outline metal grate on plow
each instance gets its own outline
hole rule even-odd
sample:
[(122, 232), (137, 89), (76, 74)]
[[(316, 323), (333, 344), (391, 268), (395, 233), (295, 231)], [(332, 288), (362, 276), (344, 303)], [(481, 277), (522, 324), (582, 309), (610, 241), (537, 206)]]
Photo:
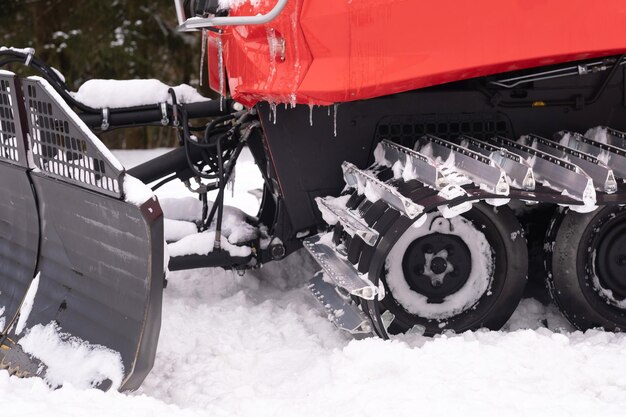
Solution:
[(26, 164), (23, 148), (23, 146), (18, 146), (18, 141), (23, 139), (22, 132), (17, 131), (21, 126), (19, 118), (19, 114), (15, 114), (13, 108), (13, 103), (17, 102), (21, 96), (17, 83), (17, 78), (12, 72), (0, 70), (0, 160), (7, 162), (19, 163), (25, 166)]
[(83, 123), (69, 107), (47, 81), (39, 77), (30, 77), (22, 82), (30, 136), (29, 140), (35, 166), (48, 175), (98, 192), (120, 198), (122, 194), (123, 167), (104, 145), (100, 141)]

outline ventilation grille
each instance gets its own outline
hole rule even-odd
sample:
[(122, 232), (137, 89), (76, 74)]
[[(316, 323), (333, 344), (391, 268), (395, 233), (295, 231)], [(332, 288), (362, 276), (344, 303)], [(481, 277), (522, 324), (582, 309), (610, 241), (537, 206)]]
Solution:
[(511, 124), (505, 116), (497, 113), (465, 113), (461, 114), (447, 114), (386, 117), (380, 121), (377, 127), (377, 140), (388, 139), (396, 143), (412, 148), (420, 137), (426, 134), (431, 134), (441, 138), (454, 141), (461, 135), (467, 135), (479, 139), (484, 139), (496, 135), (511, 137), (512, 133)]
[(117, 197), (121, 197), (120, 185), (122, 180), (123, 169), (116, 167), (100, 150), (95, 141), (99, 141), (91, 132), (85, 131), (81, 123), (71, 117), (72, 110), (63, 106), (55, 96), (54, 92), (47, 91), (43, 84), (43, 80), (28, 79), (23, 81), (25, 101), (30, 134), (30, 144), (35, 166), (48, 175), (90, 189)]
[(0, 160), (8, 161), (16, 163), (21, 162), (20, 154), (22, 154), (18, 148), (18, 133), (15, 125), (19, 126), (16, 122), (14, 115), (13, 109), (15, 86), (15, 80), (14, 76), (7, 73), (0, 74)]

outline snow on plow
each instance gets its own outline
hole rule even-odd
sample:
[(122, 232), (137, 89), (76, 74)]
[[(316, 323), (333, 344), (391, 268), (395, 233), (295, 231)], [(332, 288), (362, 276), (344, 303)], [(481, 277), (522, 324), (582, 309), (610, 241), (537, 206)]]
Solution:
[[(161, 299), (164, 280), (163, 218), (158, 202), (140, 182), (126, 175), (123, 167), (65, 103), (46, 80), (36, 77), (21, 80), (11, 72), (3, 71), (0, 75), (0, 115), (2, 148), (0, 152), (0, 282), (0, 365), (15, 374), (44, 376), (52, 386), (67, 381), (104, 388), (135, 389), (140, 385), (153, 364), (161, 320)], [(75, 379), (63, 375), (63, 368), (73, 369), (68, 349), (73, 346), (81, 352), (75, 359), (83, 364), (91, 360), (86, 368), (74, 369)]]

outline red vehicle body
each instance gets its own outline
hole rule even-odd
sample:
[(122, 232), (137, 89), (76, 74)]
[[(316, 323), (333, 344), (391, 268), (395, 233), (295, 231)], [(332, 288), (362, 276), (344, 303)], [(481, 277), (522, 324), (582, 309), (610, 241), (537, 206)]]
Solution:
[[(513, 1), (490, 0), (425, 2), (409, 0), (291, 0), (278, 18), (265, 25), (227, 27), (221, 36), (228, 83), (232, 97), (248, 106), (263, 101), (321, 105), (371, 98), (469, 78), (626, 52), (626, 3), (622, 0), (605, 0), (597, 8), (582, 0), (564, 1), (533, 0)], [(231, 15), (253, 15), (267, 12), (276, 3), (271, 0), (262, 0), (257, 8), (247, 4), (231, 11)], [(211, 60), (212, 86), (219, 91), (217, 50), (214, 37)], [(284, 54), (277, 51), (284, 39)], [(274, 37), (277, 47), (270, 46)]]

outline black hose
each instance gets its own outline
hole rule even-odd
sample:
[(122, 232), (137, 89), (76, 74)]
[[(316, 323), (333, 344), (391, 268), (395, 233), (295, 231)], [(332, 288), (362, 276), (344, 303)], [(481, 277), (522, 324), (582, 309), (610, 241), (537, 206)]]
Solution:
[[(230, 158), (228, 168), (225, 174), (225, 182), (229, 181), (235, 164), (243, 148), (245, 143), (244, 141), (240, 141), (232, 157)], [(216, 198), (216, 202), (213, 206), (205, 222), (205, 230), (209, 228), (211, 224), (216, 213), (217, 207), (216, 205), (218, 201), (221, 201), (223, 197), (223, 189), (219, 189), (218, 194)]]
[[(228, 166), (224, 175), (226, 184), (229, 181), (231, 176), (237, 160), (250, 135), (254, 129), (259, 127), (260, 123), (258, 121), (254, 121), (247, 126), (238, 143), (232, 156), (230, 157)], [(216, 208), (215, 204), (214, 204), (208, 217), (206, 217), (205, 224), (204, 228), (205, 230), (209, 228), (214, 216), (215, 216)], [(219, 189), (216, 201), (222, 200), (223, 189)]]
[(617, 72), (620, 67), (620, 64), (626, 55), (620, 55), (617, 59), (610, 71), (604, 79), (600, 87), (592, 98), (585, 100), (585, 104), (588, 105), (594, 104), (601, 96), (606, 89), (609, 83)]
[[(202, 202), (202, 219), (205, 219), (208, 213), (208, 204), (207, 193), (205, 192), (206, 193), (202, 193), (200, 198)], [(202, 224), (200, 228), (199, 226), (199, 231), (202, 232), (207, 229), (204, 229), (204, 224)]]
[(223, 162), (221, 148), (221, 143), (222, 137), (220, 136), (217, 140), (216, 144), (217, 148), (218, 168), (218, 187), (219, 185), (218, 200), (213, 204), (218, 204), (217, 213), (217, 217), (216, 224), (215, 233), (214, 250), (221, 250), (221, 229), (223, 212), (224, 200), (224, 191), (225, 187), (223, 167)]
[(181, 109), (180, 113), (182, 118), (182, 140), (183, 148), (185, 152), (185, 156), (189, 167), (196, 176), (200, 178), (212, 180), (216, 178), (216, 176), (207, 174), (202, 172), (195, 166), (195, 161), (191, 158), (190, 139), (189, 141), (190, 135), (187, 114), (185, 109)]
[[(143, 106), (113, 109), (109, 109), (108, 123), (112, 127), (123, 127), (144, 126), (151, 123), (156, 123), (160, 125), (163, 115), (160, 106), (155, 104), (150, 106)], [(188, 119), (223, 116), (229, 111), (220, 110), (219, 101), (211, 100), (201, 102), (182, 104), (178, 104), (177, 113), (180, 108), (184, 108), (187, 112)], [(79, 113), (79, 116), (87, 126), (93, 129), (100, 128), (103, 120), (102, 114), (102, 110), (97, 110), (96, 113)], [(167, 115), (171, 125), (174, 119), (173, 114), (174, 113), (173, 106), (168, 104), (167, 107)]]
[(176, 174), (173, 174), (168, 177), (165, 178), (156, 184), (152, 187), (151, 186), (152, 191), (154, 191), (171, 181), (177, 178)]

